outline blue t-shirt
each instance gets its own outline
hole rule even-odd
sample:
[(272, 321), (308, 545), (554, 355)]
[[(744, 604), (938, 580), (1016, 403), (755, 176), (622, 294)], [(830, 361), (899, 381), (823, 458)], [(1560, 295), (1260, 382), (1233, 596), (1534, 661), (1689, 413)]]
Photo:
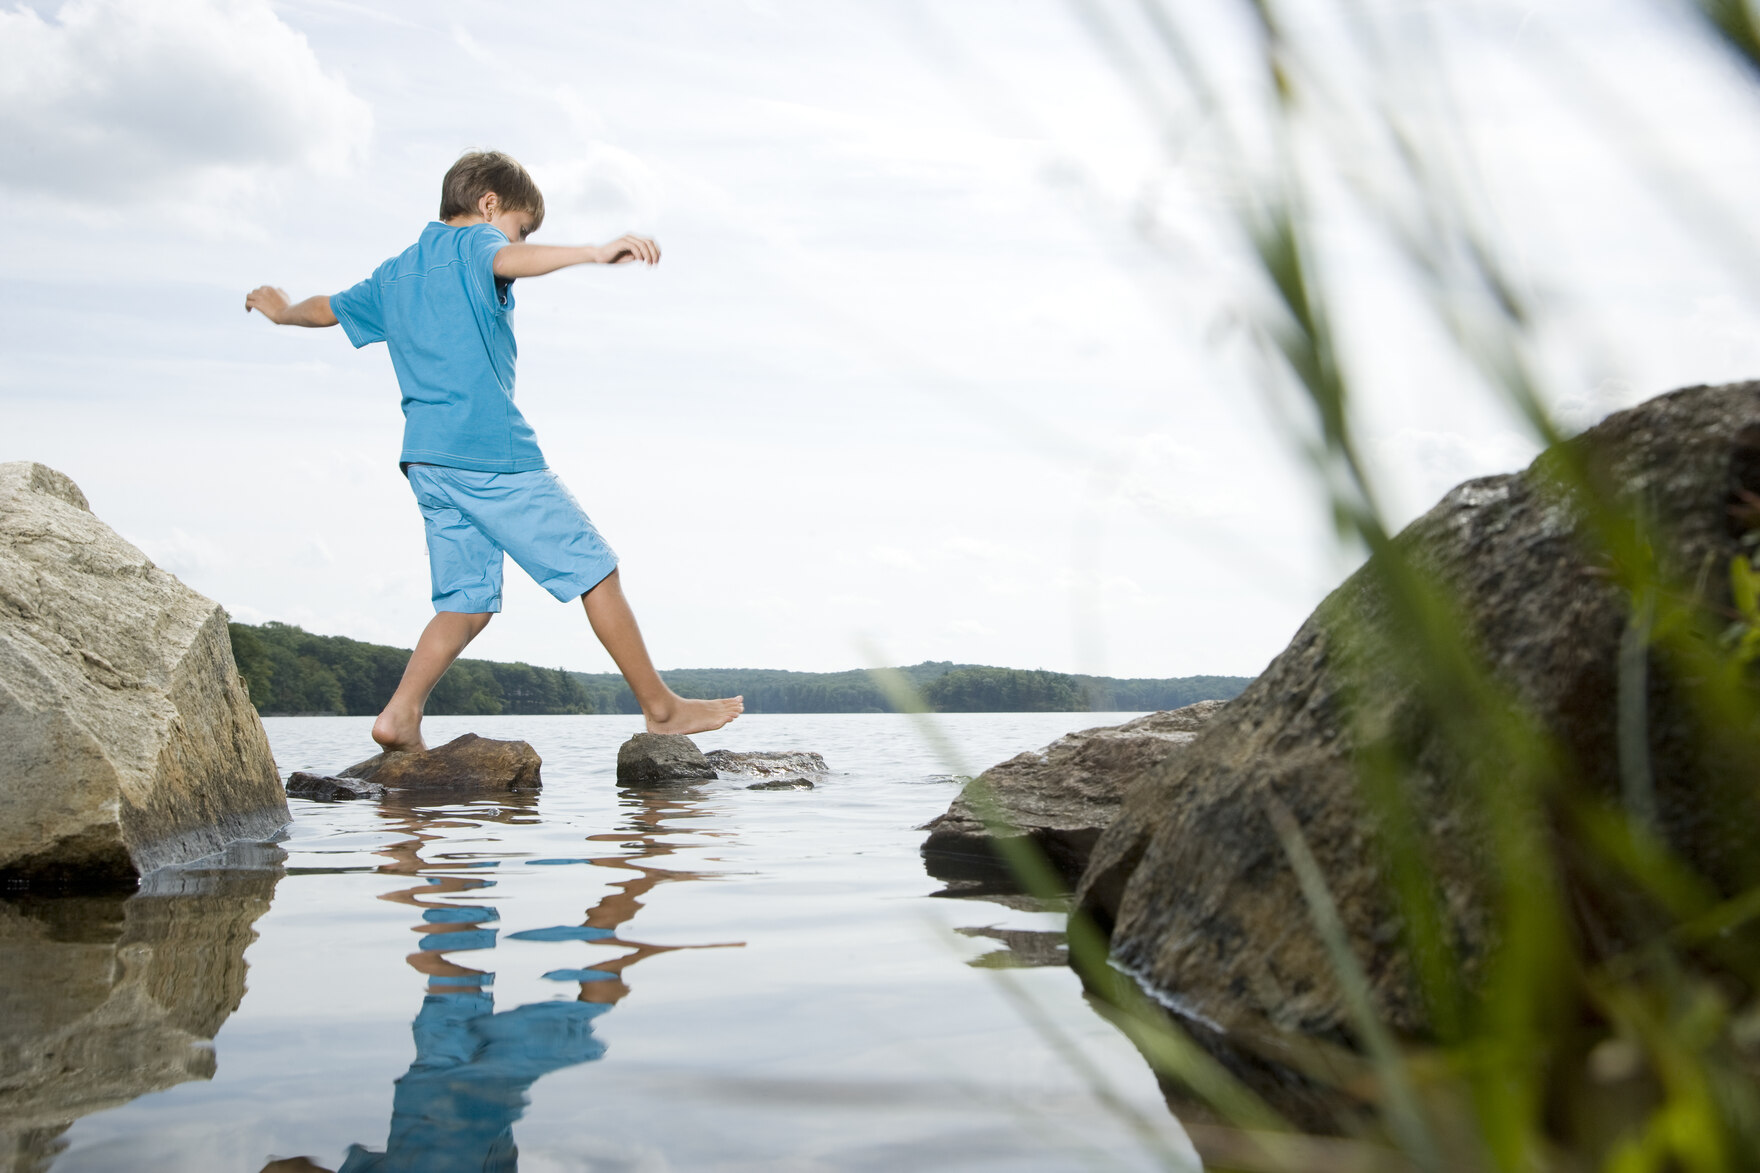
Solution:
[(547, 467), (532, 430), (514, 403), (516, 345), (512, 325), (512, 282), (493, 275), (494, 255), (510, 242), (501, 231), (485, 223), (458, 227), (430, 221), (415, 245), (380, 265), (369, 278), (330, 299), (332, 309), (355, 348), (386, 340), (402, 393), (406, 422), (400, 463), (423, 463), (488, 472), (524, 472)]

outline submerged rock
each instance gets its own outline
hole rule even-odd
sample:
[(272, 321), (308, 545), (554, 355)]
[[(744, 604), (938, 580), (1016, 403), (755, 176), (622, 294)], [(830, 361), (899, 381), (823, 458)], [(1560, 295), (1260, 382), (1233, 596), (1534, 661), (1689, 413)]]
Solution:
[(0, 463), (0, 878), (15, 884), (131, 885), (143, 872), (214, 853), (230, 841), (271, 838), (290, 818), (266, 737), (233, 661), (225, 611), (154, 564), (95, 517), (78, 487), (66, 476), (35, 462)]
[(751, 777), (760, 780), (744, 787), (749, 790), (809, 790), (815, 787), (814, 778), (824, 776), (829, 771), (821, 754), (808, 751), (734, 751), (718, 749), (709, 751), (703, 757), (720, 776)]
[(804, 751), (750, 752), (715, 749), (707, 752), (703, 757), (720, 775), (741, 775), (761, 778), (798, 777), (828, 773), (828, 767), (820, 753)]
[(620, 746), (617, 759), (617, 780), (620, 785), (633, 786), (662, 785), (717, 778), (717, 771), (689, 737), (681, 734), (661, 734), (637, 733)]
[(285, 856), (277, 847), (241, 843), (188, 869), (171, 867), (149, 875), (138, 892), (47, 896), (25, 892), (0, 898), (0, 1170), (46, 1170), (64, 1144), (59, 1137), (75, 1119), (187, 1081), (213, 1078), (216, 1060), (211, 1041), (242, 999), (246, 988), (246, 949), (257, 937), (253, 924), (268, 908)]
[(468, 733), (429, 751), (386, 751), (349, 767), (333, 777), (302, 772), (290, 776), (287, 793), (323, 801), (383, 797), (388, 790), (444, 792), (448, 794), (501, 793), (541, 788), (541, 758), (528, 742), (491, 739)]
[[(1322, 869), (1382, 1020), (1403, 1034), (1423, 1036), (1430, 1026), (1401, 945), (1357, 775), (1358, 730), (1376, 730), (1408, 765), (1403, 784), (1432, 852), (1427, 863), (1449, 921), (1443, 928), (1469, 981), (1479, 974), (1493, 931), (1482, 877), (1487, 854), (1482, 795), (1470, 765), (1440, 732), (1390, 623), (1386, 596), (1373, 563), (1333, 592), (1262, 675), (1195, 740), (1133, 787), (1116, 822), (1101, 836), (1078, 892), (1079, 904), (1110, 937), (1114, 962), (1218, 1040), (1273, 1036), (1350, 1037), (1345, 1001), (1266, 808), (1273, 797), (1292, 813)], [(1588, 794), (1619, 794), (1618, 660), (1629, 607), (1624, 593), (1582, 541), (1575, 512), (1560, 500), (1544, 456), (1524, 473), (1467, 481), (1405, 530), (1398, 542), (1412, 563), (1450, 593), (1465, 631), (1509, 696), (1556, 739)], [(1610, 418), (1572, 442), (1625, 505), (1642, 502), (1653, 519), (1662, 563), (1702, 578), (1710, 607), (1728, 607), (1727, 569), (1752, 522), (1731, 509), (1760, 492), (1760, 383), (1673, 392)], [(1726, 893), (1744, 890), (1760, 876), (1751, 830), (1760, 820), (1753, 762), (1721, 759), (1657, 655), (1649, 662), (1648, 735), (1659, 827), (1671, 847)], [(1622, 948), (1621, 910), (1578, 899), (1581, 939), (1598, 948)]]
[(287, 795), (322, 802), (331, 802), (383, 798), (388, 792), (386, 787), (375, 782), (295, 771), (290, 777), (286, 786)]
[(1066, 735), (1041, 751), (1024, 753), (989, 769), (966, 785), (947, 811), (920, 829), (930, 832), (921, 849), (931, 876), (969, 889), (971, 885), (1013, 890), (1017, 883), (994, 846), (993, 836), (980, 811), (980, 794), (988, 793), (999, 814), (1015, 831), (1034, 842), (1073, 889), (1100, 834), (1117, 815), (1126, 790), (1151, 767), (1179, 752), (1228, 702), (1213, 700), (1137, 718), (1118, 726), (1094, 728)]

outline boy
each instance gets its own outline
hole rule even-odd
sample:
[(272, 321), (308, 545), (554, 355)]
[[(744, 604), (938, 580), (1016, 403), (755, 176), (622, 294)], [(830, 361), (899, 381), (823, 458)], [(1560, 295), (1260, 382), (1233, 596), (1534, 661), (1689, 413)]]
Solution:
[(400, 463), (424, 515), (436, 615), (424, 630), (392, 698), (375, 722), (371, 735), (386, 751), (425, 750), (420, 731), (424, 703), (437, 681), (501, 606), (503, 551), (560, 601), (581, 597), (589, 623), (633, 690), (651, 733), (695, 733), (720, 728), (743, 712), (743, 699), (690, 700), (674, 694), (654, 669), (620, 584), (616, 558), (564, 485), (550, 471), (514, 399), (513, 281), (580, 264), (658, 263), (660, 252), (653, 240), (627, 235), (603, 246), (565, 247), (524, 243), (544, 220), (543, 196), (522, 165), (502, 152), (468, 152), (444, 176), (439, 220), (428, 224), (415, 245), (378, 267), (370, 278), (333, 297), (315, 296), (292, 305), (282, 290), (263, 285), (244, 301), (277, 325), (342, 326), (355, 347), (386, 341), (402, 393), (406, 426)]

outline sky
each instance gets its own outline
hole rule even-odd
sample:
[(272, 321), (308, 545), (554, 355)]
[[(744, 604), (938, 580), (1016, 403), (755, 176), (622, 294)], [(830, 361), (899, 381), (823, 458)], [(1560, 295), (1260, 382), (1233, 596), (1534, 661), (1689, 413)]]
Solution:
[[(351, 349), (340, 330), (279, 329), (241, 309), (246, 291), (269, 282), (297, 297), (343, 290), (411, 242), (436, 211), (440, 175), (464, 149), (500, 148), (523, 160), (547, 196), (539, 243), (599, 242), (633, 230), (660, 240), (661, 265), (578, 268), (519, 283), (519, 402), (551, 462), (622, 557), (624, 583), (660, 666), (825, 670), (932, 659), (1132, 676), (1257, 673), (1353, 565), (1291, 441), (1309, 426), (1246, 341), (1264, 311), (1231, 216), (1260, 159), (1231, 156), (1217, 129), (1235, 112), (1254, 138), (1255, 56), (1236, 0), (1171, 5), (1219, 83), (1224, 117), (1192, 99), (1131, 0), (670, 0), (560, 4), (354, 3), (343, 0), (0, 0), (0, 186), (13, 226), (0, 258), (0, 460), (39, 460), (74, 477), (102, 520), (235, 617), (410, 647), (431, 612), (420, 516), (396, 464), (402, 418), (385, 348)], [(1539, 315), (1547, 401), (1569, 428), (1677, 386), (1760, 376), (1760, 282), (1745, 200), (1760, 180), (1760, 104), (1752, 81), (1665, 0), (1466, 1), (1368, 5), (1412, 61), (1428, 29), (1447, 68), (1447, 102), (1412, 114), (1428, 142), (1461, 144), (1463, 181)], [(1381, 153), (1322, 109), (1297, 156), (1314, 180), (1316, 238), (1360, 390), (1356, 420), (1390, 520), (1403, 525), (1463, 478), (1517, 470), (1538, 450), (1523, 422), (1461, 361), (1361, 193), (1383, 184)], [(470, 655), (609, 672), (576, 604), (558, 605), (510, 564), (504, 608)], [(1354, 56), (1342, 2), (1283, 3), (1315, 74), (1347, 110), (1385, 81)]]

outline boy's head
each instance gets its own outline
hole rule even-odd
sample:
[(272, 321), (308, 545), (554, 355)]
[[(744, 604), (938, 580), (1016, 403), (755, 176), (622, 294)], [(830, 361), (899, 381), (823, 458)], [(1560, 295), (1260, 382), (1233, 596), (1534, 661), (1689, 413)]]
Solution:
[(497, 197), (499, 210), (504, 213), (525, 212), (530, 218), (528, 233), (537, 231), (544, 218), (544, 202), (542, 194), (528, 172), (512, 157), (498, 150), (465, 153), (450, 167), (443, 180), (439, 220), (445, 221), (481, 214), (480, 205), (484, 196), (492, 194)]

